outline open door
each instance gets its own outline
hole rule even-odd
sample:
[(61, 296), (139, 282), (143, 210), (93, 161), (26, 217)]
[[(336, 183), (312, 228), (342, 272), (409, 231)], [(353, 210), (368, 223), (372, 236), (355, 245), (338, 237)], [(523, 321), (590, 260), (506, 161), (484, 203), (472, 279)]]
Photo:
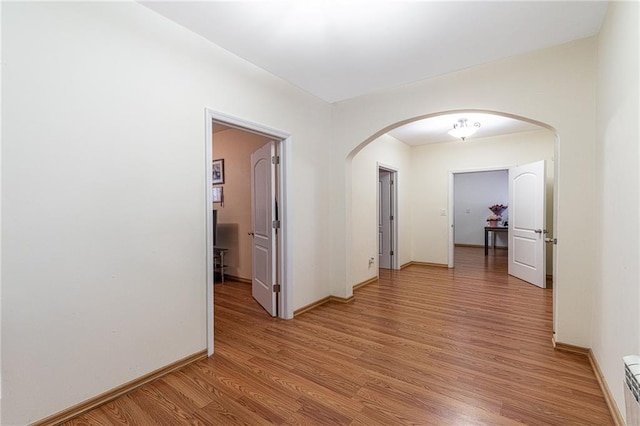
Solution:
[(544, 240), (545, 228), (545, 160), (511, 168), (509, 172), (509, 226), (508, 273), (516, 277), (542, 288), (546, 288), (545, 263), (545, 244)]
[(379, 268), (388, 269), (392, 269), (393, 261), (392, 263), (393, 250), (392, 246), (393, 230), (392, 222), (393, 218), (393, 212), (392, 208), (393, 198), (392, 187), (393, 183), (391, 171), (379, 170), (379, 200), (378, 223), (379, 249)]
[(252, 219), (252, 235), (253, 239), (252, 250), (253, 261), (252, 274), (252, 295), (272, 317), (277, 315), (276, 288), (276, 244), (275, 231), (280, 226), (277, 222), (275, 197), (276, 191), (276, 143), (271, 141), (259, 149), (251, 155), (251, 185)]

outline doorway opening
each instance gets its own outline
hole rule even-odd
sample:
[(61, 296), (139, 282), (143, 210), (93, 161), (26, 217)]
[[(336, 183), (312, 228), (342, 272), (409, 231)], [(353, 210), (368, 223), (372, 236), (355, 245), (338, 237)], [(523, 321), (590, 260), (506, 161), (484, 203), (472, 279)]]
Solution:
[[(508, 205), (508, 168), (484, 168), (450, 172), (449, 192), (450, 208), (449, 246), (448, 267), (451, 268), (455, 267), (455, 247), (475, 247), (479, 248), (484, 246), (484, 234), (482, 230), (489, 225), (487, 221), (492, 212), (489, 207), (496, 204)], [(489, 241), (492, 248), (507, 248), (508, 244), (507, 235), (503, 233), (491, 233)], [(508, 223), (508, 207), (502, 215), (502, 220), (497, 224), (501, 227)]]
[(397, 257), (398, 246), (397, 241), (398, 229), (397, 224), (398, 220), (397, 201), (397, 171), (390, 167), (382, 165), (378, 162), (378, 183), (377, 206), (378, 242), (378, 265), (380, 269), (399, 269), (398, 264)]
[(514, 165), (508, 168), (497, 168), (449, 172), (449, 186), (450, 214), (448, 268), (455, 267), (455, 246), (477, 246), (484, 247), (485, 263), (489, 255), (495, 252), (497, 245), (508, 250), (508, 274), (539, 287), (546, 288), (553, 273), (553, 238), (548, 238), (548, 234), (553, 234), (552, 226), (554, 213), (553, 201), (554, 179), (545, 179), (551, 168), (544, 159), (531, 163)]
[[(234, 277), (251, 283), (254, 297), (266, 310), (265, 314), (285, 319), (292, 318), (290, 233), (288, 223), (287, 185), (288, 167), (287, 154), (289, 150), (290, 138), (288, 133), (207, 109), (205, 113), (205, 148), (206, 168), (205, 185), (206, 249), (207, 345), (209, 357), (214, 351), (214, 280), (222, 273), (233, 272)], [(241, 139), (234, 144), (232, 150), (217, 151), (216, 139), (221, 146), (225, 132)], [(225, 264), (221, 271), (217, 254), (224, 249)], [(224, 214), (235, 219), (225, 221)], [(260, 202), (260, 206), (255, 206), (256, 199)]]

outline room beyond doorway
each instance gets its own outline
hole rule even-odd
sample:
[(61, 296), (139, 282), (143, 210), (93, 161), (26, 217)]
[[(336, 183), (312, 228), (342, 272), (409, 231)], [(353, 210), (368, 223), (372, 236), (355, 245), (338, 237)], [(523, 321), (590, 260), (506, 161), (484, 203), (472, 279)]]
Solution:
[(227, 126), (214, 122), (213, 133), (212, 160), (224, 165), (224, 175), (220, 182), (212, 187), (222, 192), (219, 201), (214, 200), (212, 208), (217, 211), (217, 224), (215, 244), (228, 249), (225, 259), (226, 264), (225, 273), (231, 279), (242, 282), (251, 283), (252, 269), (252, 248), (250, 231), (252, 233), (251, 196), (251, 154), (273, 139), (266, 136)]
[[(494, 214), (488, 207), (497, 204), (508, 205), (508, 170), (503, 168), (472, 171), (452, 172), (452, 184), (449, 189), (451, 198), (453, 202), (451, 210), (451, 219), (453, 223), (451, 229), (450, 244), (449, 267), (455, 267), (455, 254), (454, 247), (484, 247), (484, 227), (488, 225), (487, 219)], [(508, 245), (507, 234), (491, 234), (491, 246), (495, 248), (506, 249)], [(502, 214), (501, 226), (508, 222), (508, 207)]]
[[(289, 149), (290, 139), (288, 134), (262, 125), (213, 111), (205, 108), (205, 153), (207, 159), (216, 160), (225, 160), (213, 156), (216, 139), (214, 132), (214, 123), (224, 126), (224, 130), (231, 129), (238, 130), (265, 137), (274, 142), (278, 147), (278, 155), (272, 159), (277, 171), (276, 192), (278, 199), (272, 204), (277, 205), (278, 217), (278, 241), (274, 255), (276, 259), (274, 266), (274, 289), (277, 293), (278, 317), (285, 319), (293, 318), (293, 304), (291, 287), (292, 265), (288, 260), (291, 256), (291, 240), (290, 226), (287, 220), (289, 213), (287, 184), (288, 170), (287, 153)], [(208, 355), (212, 355), (214, 348), (213, 308), (214, 252), (213, 238), (214, 232), (211, 210), (215, 206), (213, 196), (214, 179), (212, 174), (213, 170), (213, 161), (207, 161), (205, 169), (205, 196), (206, 238), (207, 242), (206, 247), (207, 271), (206, 276), (207, 300), (207, 341)], [(225, 204), (229, 203), (229, 193), (222, 196)], [(238, 241), (241, 236), (239, 226), (235, 231)], [(227, 179), (224, 175), (222, 179), (226, 186)], [(279, 286), (275, 286), (276, 278)]]

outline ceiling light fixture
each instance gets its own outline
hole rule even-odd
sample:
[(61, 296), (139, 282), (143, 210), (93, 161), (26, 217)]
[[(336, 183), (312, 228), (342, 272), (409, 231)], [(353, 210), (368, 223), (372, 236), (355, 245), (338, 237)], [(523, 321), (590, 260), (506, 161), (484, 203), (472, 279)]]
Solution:
[(477, 122), (470, 126), (467, 123), (467, 119), (459, 119), (458, 122), (453, 125), (453, 129), (449, 130), (448, 133), (452, 136), (460, 138), (464, 141), (468, 137), (474, 134), (480, 127), (480, 123)]

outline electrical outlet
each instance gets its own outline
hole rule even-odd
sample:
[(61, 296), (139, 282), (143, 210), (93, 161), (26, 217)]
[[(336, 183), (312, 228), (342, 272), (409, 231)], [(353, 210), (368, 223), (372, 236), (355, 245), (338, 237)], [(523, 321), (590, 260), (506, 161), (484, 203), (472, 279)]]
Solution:
[(470, 214), (471, 213), (471, 209), (467, 208), (466, 210), (466, 214)]

